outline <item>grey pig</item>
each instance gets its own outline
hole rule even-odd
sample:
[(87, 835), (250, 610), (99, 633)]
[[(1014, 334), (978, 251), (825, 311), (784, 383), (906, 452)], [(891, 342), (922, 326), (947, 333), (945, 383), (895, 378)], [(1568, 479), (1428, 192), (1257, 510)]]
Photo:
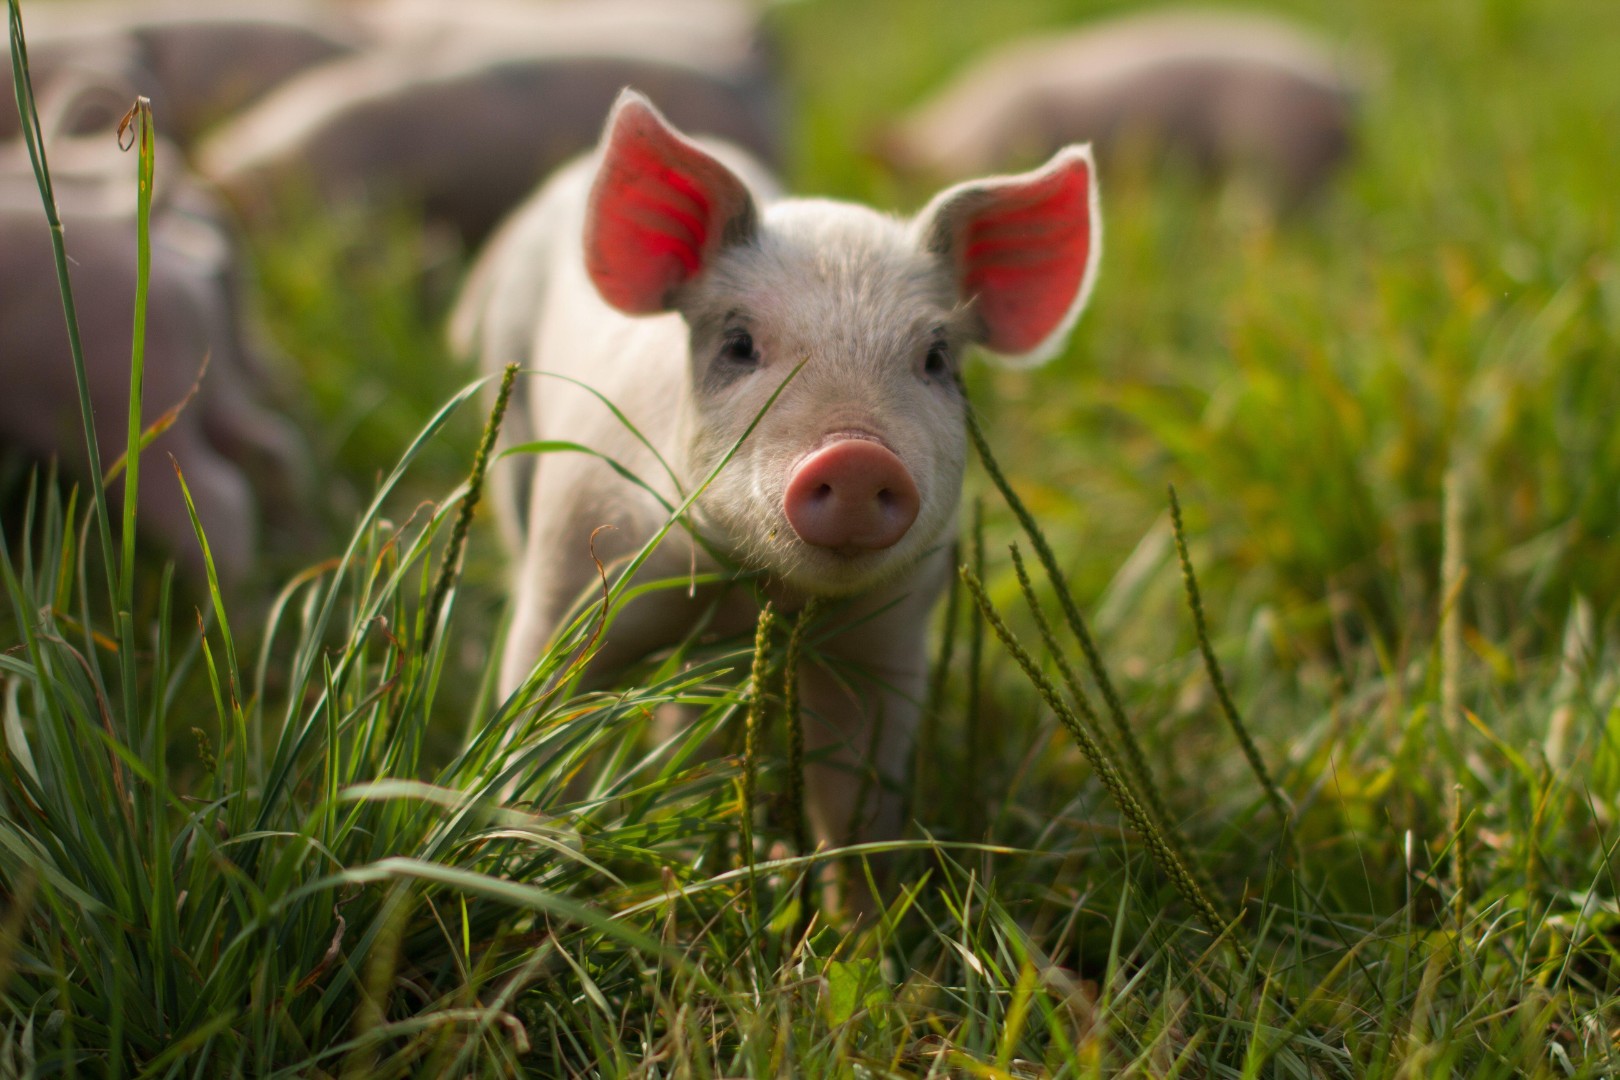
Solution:
[(630, 83), (661, 96), (677, 119), (697, 130), (735, 141), (772, 160), (778, 152), (775, 96), (762, 75), (734, 76), (667, 58), (602, 51), (521, 51), (453, 43), (452, 47), (427, 49), (415, 44), (378, 49), (305, 73), (214, 134), (198, 151), (199, 167), (251, 216), (259, 216), (288, 185), (308, 184), (324, 200), (398, 197), (421, 205), (432, 218), (448, 223), (469, 240), (477, 241), (528, 194), (536, 178), (592, 145), (602, 117), (621, 88)]
[[(52, 125), (63, 134), (90, 134), (114, 124), (138, 93), (152, 99), (157, 128), (168, 138), (188, 147), (207, 127), (248, 105), (293, 74), (356, 49), (362, 41), (360, 28), (332, 11), (329, 5), (198, 2), (138, 3), (82, 0), (29, 7), (24, 25), (35, 93), (45, 113), (65, 89), (74, 99), (75, 115), (61, 117)], [(18, 134), (19, 121), (11, 79), (0, 80), (0, 139)], [(84, 83), (105, 87), (108, 93), (95, 100), (75, 92)]]
[[(532, 378), (508, 422), (512, 439), (568, 439), (615, 458), (673, 504), (712, 470), (797, 366), (797, 373), (695, 506), (694, 526), (730, 561), (758, 573), (763, 595), (788, 614), (815, 596), (837, 601), (833, 636), (801, 670), (807, 747), (826, 754), (807, 771), (808, 812), (819, 841), (894, 838), (902, 828), (900, 787), (924, 693), (926, 621), (946, 578), (967, 442), (957, 368), (972, 345), (1016, 362), (1038, 362), (1060, 349), (1089, 294), (1101, 250), (1096, 185), (1089, 147), (1065, 147), (1039, 170), (947, 188), (910, 221), (829, 199), (778, 198), (762, 169), (733, 148), (684, 138), (642, 96), (626, 90), (614, 108), (597, 154), (560, 171), (501, 230), (478, 262), (452, 318), (452, 343), (493, 371), (509, 361), (581, 381), (617, 405), (651, 445), (640, 444), (596, 398), (564, 379)], [(497, 492), (515, 554), (514, 614), (499, 680), (505, 692), (518, 688), (567, 613), (597, 579), (590, 546), (609, 565), (639, 549), (668, 519), (659, 501), (587, 454), (558, 454), (530, 464), (518, 491)], [(592, 663), (598, 678), (682, 637), (716, 594), (677, 589), (639, 597), (613, 626)], [(650, 580), (713, 570), (719, 565), (700, 547), (666, 539), (643, 570)], [(737, 587), (721, 595), (717, 631), (744, 632), (760, 612), (753, 595)], [(863, 774), (879, 780), (861, 821), (855, 815)]]
[(450, 6), (439, 0), (380, 0), (355, 12), (377, 46), (426, 46), (434, 50), (474, 48), (492, 42), (533, 55), (613, 55), (701, 66), (713, 73), (735, 78), (761, 72), (769, 60), (757, 5), (739, 0), (461, 0)]
[(880, 152), (899, 169), (950, 178), (1021, 165), (1073, 140), (1094, 140), (1104, 170), (1131, 151), (1181, 158), (1209, 178), (1245, 175), (1285, 209), (1310, 197), (1345, 163), (1352, 147), (1354, 92), (1343, 61), (1329, 45), (1283, 20), (1257, 15), (1174, 9), (1122, 17), (1068, 33), (1017, 40), (987, 54), (895, 124), (880, 141)]
[[(236, 243), (216, 199), (182, 172), (176, 148), (159, 142), (151, 231), (151, 273), (148, 298), (143, 424), (147, 425), (197, 391), (169, 429), (144, 452), (137, 521), (143, 533), (158, 540), (197, 584), (204, 580), (202, 557), (169, 456), (182, 467), (210, 541), (222, 582), (229, 589), (244, 580), (258, 548), (258, 511), (247, 465), (266, 486), (296, 484), (303, 463), (298, 441), (287, 422), (262, 407), (243, 315)], [(88, 478), (83, 429), (49, 234), (33, 172), (20, 145), (0, 147), (0, 366), (6, 391), (0, 395), (0, 445), (38, 459), (60, 458), (65, 472)], [(127, 428), (129, 370), (136, 285), (135, 154), (119, 154), (110, 131), (97, 140), (52, 140), (49, 150), (74, 289), (87, 377), (104, 469), (124, 453)]]

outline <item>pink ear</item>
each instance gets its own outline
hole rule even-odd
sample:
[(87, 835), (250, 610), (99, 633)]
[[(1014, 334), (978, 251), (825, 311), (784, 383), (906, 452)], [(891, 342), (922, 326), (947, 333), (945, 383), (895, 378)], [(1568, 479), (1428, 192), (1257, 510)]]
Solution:
[(1017, 362), (1034, 363), (1048, 358), (1061, 348), (1087, 299), (1096, 274), (1101, 239), (1094, 165), (1088, 145), (1064, 148), (1045, 166), (1031, 173), (964, 183), (939, 194), (919, 217), (918, 227), (927, 249), (949, 260), (961, 299), (972, 302), (982, 325), (982, 344), (990, 351)]
[(586, 266), (593, 282), (605, 301), (631, 315), (669, 310), (674, 290), (701, 274), (723, 242), (744, 238), (754, 227), (754, 206), (746, 187), (729, 169), (670, 127), (646, 98), (629, 90), (622, 92), (608, 122), (601, 159), (589, 199), (584, 236)]

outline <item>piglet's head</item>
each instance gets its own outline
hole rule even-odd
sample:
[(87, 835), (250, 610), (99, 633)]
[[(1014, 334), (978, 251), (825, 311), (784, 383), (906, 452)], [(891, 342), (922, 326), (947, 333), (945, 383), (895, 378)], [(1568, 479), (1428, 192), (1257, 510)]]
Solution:
[(627, 314), (677, 313), (685, 321), (689, 391), (681, 402), (686, 439), (678, 465), (691, 482), (705, 477), (758, 417), (759, 423), (705, 494), (699, 508), (707, 529), (741, 561), (810, 594), (842, 595), (872, 587), (947, 542), (959, 498), (966, 439), (957, 371), (962, 357), (974, 344), (1012, 362), (1035, 363), (1058, 352), (1086, 300), (1096, 271), (1100, 240), (1093, 165), (1088, 148), (1069, 147), (1036, 172), (960, 184), (941, 193), (910, 223), (854, 204), (790, 198), (761, 205), (746, 181), (750, 164), (722, 146), (696, 143), (672, 129), (644, 98), (626, 91), (609, 120), (587, 212), (583, 250), (590, 278), (605, 301)]

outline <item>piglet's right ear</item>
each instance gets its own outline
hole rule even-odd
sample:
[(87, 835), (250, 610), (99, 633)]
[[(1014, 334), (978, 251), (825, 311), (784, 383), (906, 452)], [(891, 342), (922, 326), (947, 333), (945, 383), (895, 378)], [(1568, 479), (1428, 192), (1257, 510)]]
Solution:
[(752, 236), (757, 218), (751, 195), (738, 177), (708, 153), (673, 129), (644, 96), (623, 90), (608, 120), (597, 174), (589, 197), (584, 235), (586, 267), (594, 284), (607, 303), (628, 314), (647, 314), (670, 309), (675, 291), (703, 273), (721, 247)]

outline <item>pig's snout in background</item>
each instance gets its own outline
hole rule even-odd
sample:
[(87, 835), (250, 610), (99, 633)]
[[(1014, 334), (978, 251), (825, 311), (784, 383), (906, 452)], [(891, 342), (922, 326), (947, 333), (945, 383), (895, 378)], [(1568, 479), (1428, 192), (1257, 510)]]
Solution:
[(849, 554), (889, 549), (903, 538), (917, 517), (920, 501), (917, 486), (904, 462), (882, 443), (863, 435), (841, 435), (807, 455), (792, 470), (784, 497), (784, 512), (793, 530), (806, 544)]

